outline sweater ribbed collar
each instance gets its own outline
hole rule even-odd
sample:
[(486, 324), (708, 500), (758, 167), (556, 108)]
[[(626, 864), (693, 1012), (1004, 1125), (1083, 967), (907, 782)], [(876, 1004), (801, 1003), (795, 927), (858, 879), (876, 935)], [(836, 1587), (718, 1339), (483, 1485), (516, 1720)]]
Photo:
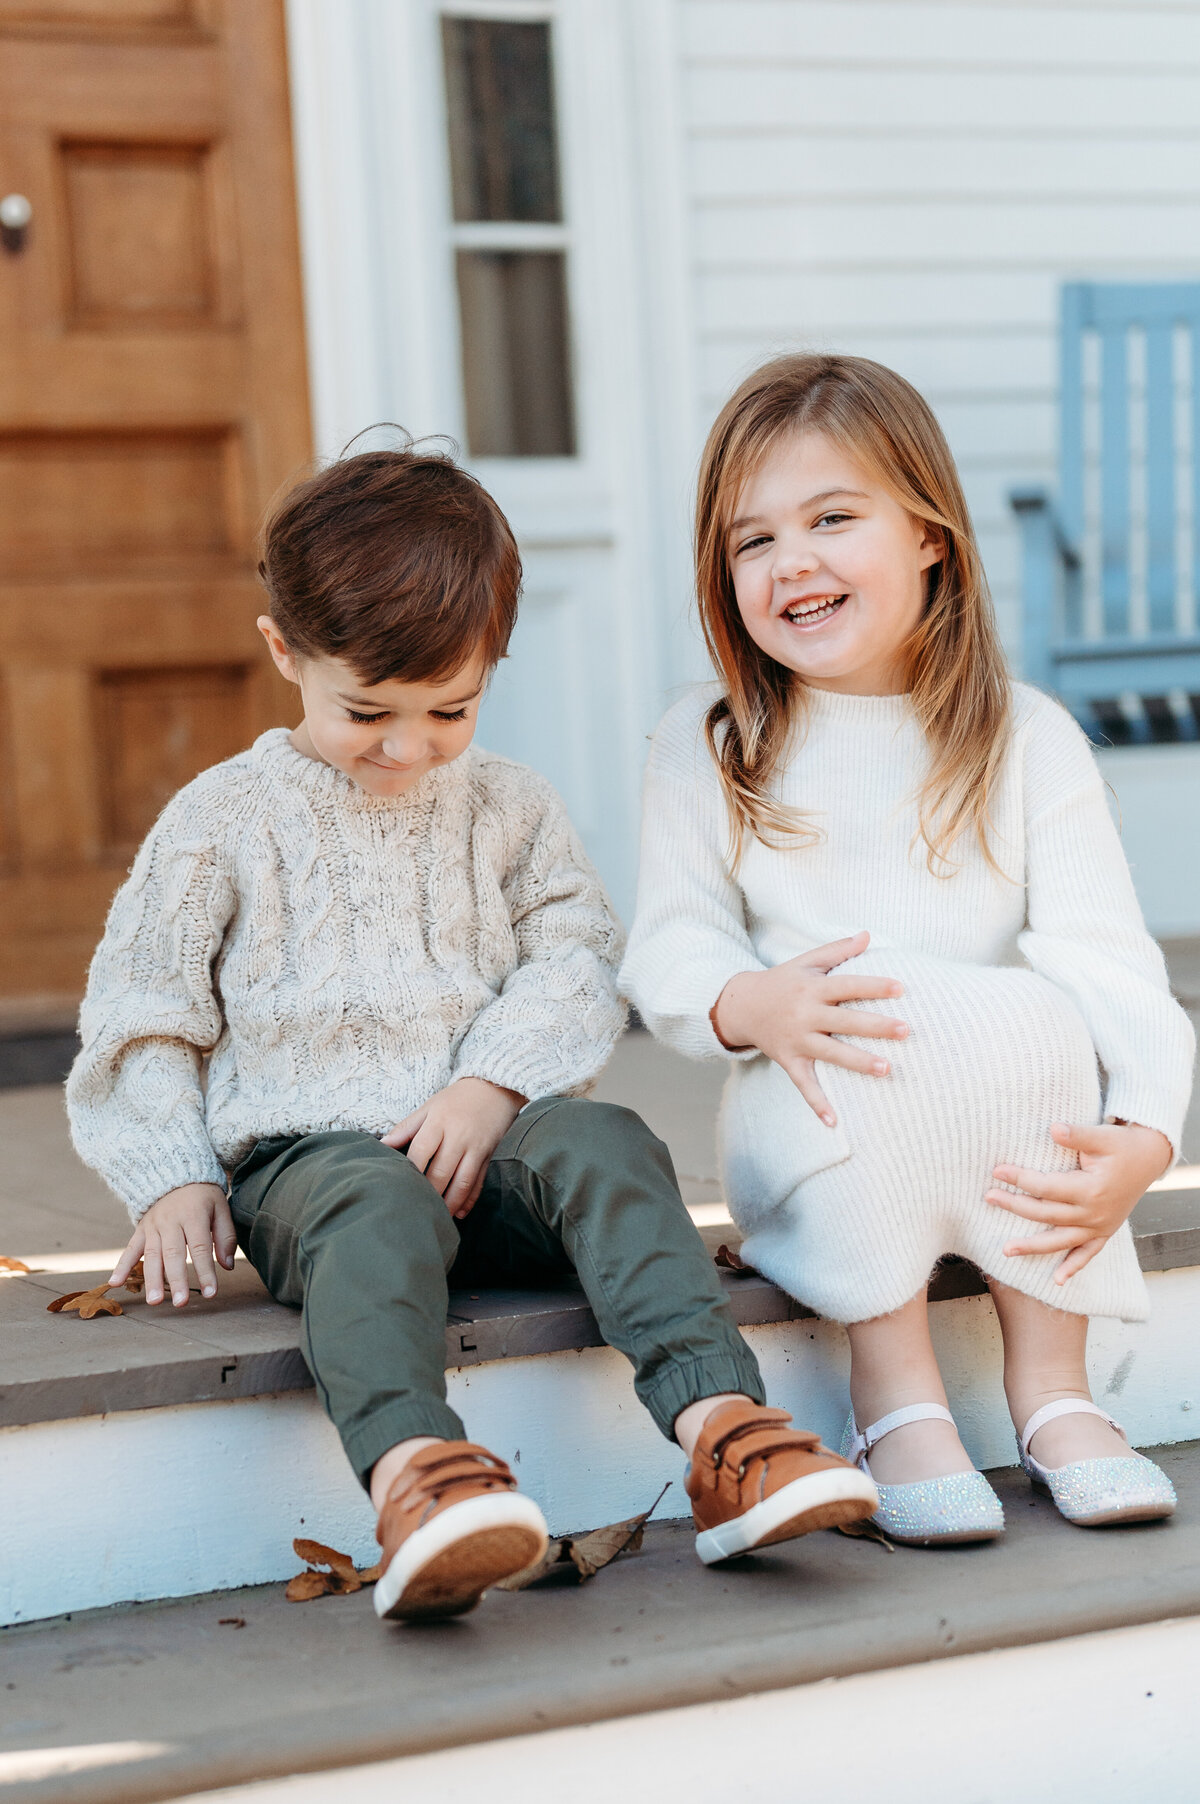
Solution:
[(310, 796), (326, 800), (345, 812), (398, 813), (421, 806), (460, 782), (471, 755), (470, 749), (453, 761), (425, 773), (407, 792), (395, 797), (380, 797), (369, 794), (344, 773), (297, 750), (291, 742), (289, 728), (273, 728), (261, 735), (252, 746), (253, 755), (268, 773), (301, 789)]
[(887, 725), (896, 726), (913, 717), (911, 697), (908, 693), (887, 695), (861, 695), (806, 686), (804, 693), (804, 706), (810, 718), (838, 722), (865, 727)]

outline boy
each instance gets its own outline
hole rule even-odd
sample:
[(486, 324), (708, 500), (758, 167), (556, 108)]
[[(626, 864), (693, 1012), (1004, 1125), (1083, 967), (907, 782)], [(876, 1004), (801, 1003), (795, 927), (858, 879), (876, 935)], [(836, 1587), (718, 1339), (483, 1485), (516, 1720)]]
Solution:
[(303, 1310), (303, 1348), (320, 1398), (377, 1510), (383, 1570), (374, 1601), (381, 1617), (430, 1617), (471, 1609), (485, 1588), (541, 1556), (546, 1524), (504, 1463), (469, 1441), (446, 1401), (443, 1362), (447, 1285), (533, 1284), (577, 1272), (607, 1339), (635, 1363), (637, 1392), (664, 1433), (684, 1446), (703, 1560), (869, 1515), (877, 1501), (869, 1480), (763, 1405), (762, 1381), (680, 1199), (666, 1150), (631, 1112), (582, 1100), (624, 1025), (614, 986), (622, 934), (554, 792), (535, 772), (470, 747), (482, 694), (514, 626), (521, 571), (515, 541), (493, 499), (449, 458), (407, 450), (368, 452), (338, 462), (291, 492), (268, 525), (262, 569), (271, 609), (258, 623), (278, 669), (300, 689), (304, 719), (195, 779), (163, 811), (115, 902), (91, 971), (68, 1102), (76, 1148), (127, 1204), (136, 1227), (112, 1281), (144, 1259), (147, 1302), (186, 1305), (188, 1256), (207, 1297), (239, 1244), (276, 1299)]

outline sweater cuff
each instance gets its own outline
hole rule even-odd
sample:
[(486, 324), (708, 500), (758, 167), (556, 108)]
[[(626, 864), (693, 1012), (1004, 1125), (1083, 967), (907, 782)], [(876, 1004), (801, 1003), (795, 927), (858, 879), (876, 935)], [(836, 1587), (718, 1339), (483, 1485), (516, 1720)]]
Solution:
[(652, 1031), (686, 1056), (704, 1060), (716, 1058), (724, 1061), (747, 1062), (762, 1055), (754, 1046), (734, 1049), (725, 1045), (716, 1033), (712, 1013), (727, 983), (737, 976), (765, 971), (768, 966), (743, 960), (718, 961), (688, 970), (688, 995), (665, 996), (646, 1022)]
[(224, 1192), (228, 1186), (227, 1175), (211, 1148), (158, 1148), (148, 1144), (125, 1151), (119, 1161), (108, 1166), (101, 1174), (126, 1207), (135, 1225), (154, 1203), (169, 1192), (185, 1185), (195, 1183), (214, 1184)]
[(608, 1061), (626, 1023), (625, 1008), (611, 993), (591, 1005), (583, 1022), (577, 1016), (555, 1028), (543, 1024), (523, 1026), (517, 1019), (491, 1022), (485, 1026), (481, 1015), (463, 1042), (454, 1063), (451, 1081), (467, 1077), (479, 1078), (534, 1100), (543, 1096), (580, 1094), (593, 1084)]
[(1173, 1106), (1161, 1093), (1133, 1078), (1119, 1077), (1110, 1081), (1104, 1100), (1104, 1116), (1159, 1131), (1169, 1141), (1172, 1151), (1171, 1166), (1179, 1161), (1185, 1106)]

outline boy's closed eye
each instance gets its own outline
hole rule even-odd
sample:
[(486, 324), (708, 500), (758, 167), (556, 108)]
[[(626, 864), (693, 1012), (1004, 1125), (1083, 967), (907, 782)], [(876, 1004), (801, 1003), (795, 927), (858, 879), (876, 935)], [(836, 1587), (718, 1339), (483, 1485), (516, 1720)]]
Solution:
[[(386, 712), (372, 714), (357, 712), (347, 707), (347, 717), (356, 724), (377, 724), (389, 717)], [(466, 711), (465, 707), (453, 712), (430, 710), (430, 718), (444, 722), (458, 722), (466, 719)]]

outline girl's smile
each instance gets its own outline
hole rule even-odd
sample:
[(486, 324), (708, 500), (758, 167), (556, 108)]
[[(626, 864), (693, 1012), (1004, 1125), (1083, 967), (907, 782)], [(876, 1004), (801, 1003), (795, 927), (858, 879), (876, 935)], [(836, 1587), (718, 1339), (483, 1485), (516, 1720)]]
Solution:
[(932, 530), (909, 514), (869, 472), (820, 432), (805, 432), (783, 438), (743, 486), (727, 541), (737, 605), (748, 634), (762, 650), (815, 686), (859, 693), (893, 693), (905, 687), (904, 651), (925, 609), (926, 572), (942, 554)]

